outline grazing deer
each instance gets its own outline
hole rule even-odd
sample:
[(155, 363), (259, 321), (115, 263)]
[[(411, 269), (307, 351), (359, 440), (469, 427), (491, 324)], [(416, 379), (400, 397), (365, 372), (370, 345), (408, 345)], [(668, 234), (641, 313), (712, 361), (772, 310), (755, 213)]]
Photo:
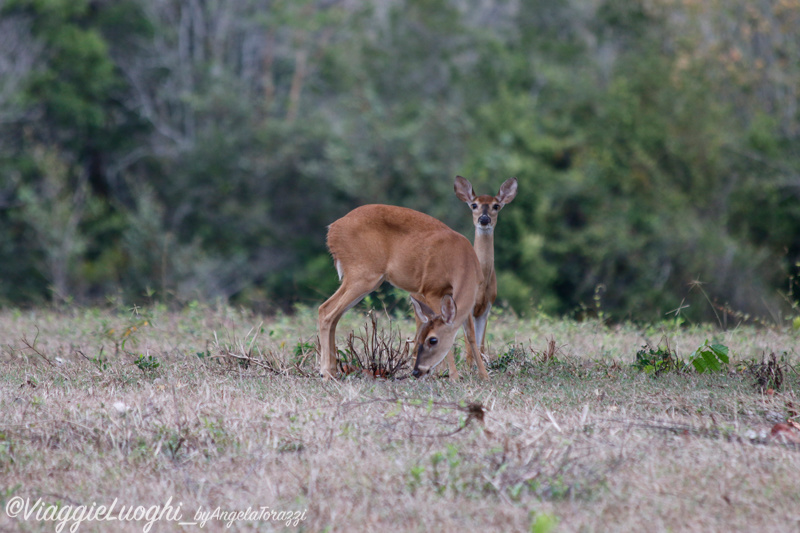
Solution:
[[(511, 202), (516, 197), (518, 184), (516, 178), (511, 178), (505, 181), (500, 188), (497, 196), (484, 195), (476, 196), (470, 182), (461, 176), (456, 176), (454, 186), (455, 194), (461, 200), (467, 203), (471, 210), (475, 227), (474, 249), (481, 266), (482, 276), (481, 284), (482, 288), (478, 296), (473, 312), (476, 334), (476, 341), (481, 351), (476, 354), (477, 361), (481, 361), (479, 367), (483, 366), (480, 354), (484, 352), (486, 328), (490, 311), (497, 295), (497, 283), (494, 265), (494, 230), (499, 212), (503, 206)], [(452, 365), (448, 356), (448, 364), (454, 369), (454, 359)], [(467, 358), (468, 364), (471, 354), (467, 350)]]
[[(327, 380), (336, 376), (335, 328), (342, 315), (385, 281), (413, 294), (411, 298), (418, 324), (415, 340), (416, 357), (413, 374), (416, 378), (425, 375), (445, 358), (453, 344), (458, 328), (464, 327), (467, 345), (477, 354), (473, 309), (483, 288), (481, 266), (469, 240), (433, 217), (407, 208), (383, 205), (366, 205), (355, 209), (329, 226), (326, 240), (342, 285), (319, 309), (320, 361), (322, 377)], [(479, 370), (481, 377), (488, 379), (488, 374), (481, 363)]]

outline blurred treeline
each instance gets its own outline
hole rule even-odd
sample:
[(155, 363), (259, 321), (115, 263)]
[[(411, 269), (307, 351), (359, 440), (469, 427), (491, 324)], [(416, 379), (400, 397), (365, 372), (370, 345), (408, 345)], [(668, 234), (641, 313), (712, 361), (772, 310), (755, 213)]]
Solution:
[(55, 301), (223, 299), (264, 309), (323, 300), (338, 284), (324, 245), (325, 226), (357, 205), (376, 202), (408, 206), (432, 214), (472, 238), (470, 214), (451, 191), (457, 173), (471, 179), (478, 193), (494, 193), (507, 177), (518, 176), (520, 195), (501, 214), (496, 243), (501, 298), (520, 312), (536, 308), (550, 313), (599, 312), (618, 319), (659, 320), (671, 309), (703, 319), (723, 312), (709, 304), (764, 316), (784, 312), (796, 299), (792, 285), (800, 254), (800, 3), (794, 0), (115, 0), (0, 0), (0, 304), (23, 305)]

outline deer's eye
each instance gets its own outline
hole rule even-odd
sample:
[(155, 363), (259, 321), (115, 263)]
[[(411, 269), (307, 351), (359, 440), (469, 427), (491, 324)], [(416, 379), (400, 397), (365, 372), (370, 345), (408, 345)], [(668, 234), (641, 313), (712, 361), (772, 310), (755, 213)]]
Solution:
[(438, 338), (436, 337), (430, 337), (428, 341), (430, 346), (436, 345), (438, 342)]
[(472, 203), (471, 206), (472, 209), (477, 209), (477, 207), (478, 207), (476, 203)]
[(499, 204), (494, 204), (493, 208), (495, 211), (499, 210), (500, 207)]

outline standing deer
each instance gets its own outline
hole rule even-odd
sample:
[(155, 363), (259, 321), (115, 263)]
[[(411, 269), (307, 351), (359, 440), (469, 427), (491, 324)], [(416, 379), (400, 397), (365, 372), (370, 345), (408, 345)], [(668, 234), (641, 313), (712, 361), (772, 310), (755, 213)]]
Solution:
[[(418, 324), (415, 340), (416, 358), (413, 373), (415, 377), (424, 376), (443, 360), (452, 346), (458, 329), (463, 326), (468, 347), (477, 353), (473, 308), (483, 290), (481, 266), (472, 246), (466, 238), (433, 217), (407, 208), (383, 205), (366, 205), (355, 209), (329, 226), (326, 240), (342, 285), (319, 309), (320, 361), (322, 377), (327, 380), (335, 377), (336, 365), (335, 328), (342, 315), (385, 281), (413, 294), (411, 298)], [(488, 380), (488, 374), (482, 364), (478, 366), (481, 377)]]
[[(516, 178), (511, 178), (505, 181), (500, 188), (497, 196), (486, 195), (476, 196), (470, 182), (461, 176), (456, 176), (454, 184), (455, 195), (471, 208), (475, 228), (474, 249), (481, 266), (482, 276), (481, 284), (482, 288), (478, 296), (473, 312), (476, 334), (476, 341), (481, 351), (474, 352), (476, 360), (480, 361), (479, 367), (483, 366), (480, 354), (484, 352), (486, 328), (490, 311), (497, 295), (497, 283), (494, 265), (494, 228), (496, 224), (499, 211), (516, 197), (518, 184)], [(468, 363), (470, 355), (469, 350), (466, 355)], [(447, 363), (450, 364), (450, 356)]]

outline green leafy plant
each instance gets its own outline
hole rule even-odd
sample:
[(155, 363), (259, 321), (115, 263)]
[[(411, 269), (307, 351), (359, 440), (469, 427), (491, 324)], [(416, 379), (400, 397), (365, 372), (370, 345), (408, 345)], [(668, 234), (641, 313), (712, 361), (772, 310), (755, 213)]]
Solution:
[(315, 354), (318, 348), (315, 342), (307, 341), (299, 341), (293, 349), (293, 363), (297, 366), (303, 366), (310, 355)]
[(98, 356), (91, 358), (91, 362), (101, 371), (106, 371), (109, 367), (108, 359), (103, 355), (102, 350)]
[(695, 369), (698, 373), (715, 372), (720, 371), (729, 364), (729, 350), (727, 346), (720, 344), (710, 344), (707, 339), (702, 346), (696, 349), (689, 357), (689, 362)]
[(678, 358), (668, 345), (664, 346), (660, 345), (655, 348), (645, 344), (636, 354), (636, 359), (633, 366), (643, 372), (657, 376), (663, 373), (677, 370), (682, 366)]
[(504, 372), (507, 371), (509, 367), (518, 362), (524, 362), (526, 356), (524, 348), (521, 346), (515, 346), (511, 345), (505, 353), (501, 354), (498, 358), (492, 361), (487, 365), (489, 370)]
[(419, 465), (413, 465), (410, 470), (407, 483), (408, 488), (413, 495), (419, 487), (423, 484), (423, 475), (427, 469), (423, 466)]
[(697, 373), (718, 372), (724, 369), (729, 363), (729, 347), (717, 343), (711, 344), (707, 339), (702, 345), (692, 352), (687, 360), (683, 360), (676, 352), (671, 349), (668, 343), (654, 348), (646, 344), (637, 353), (633, 366), (643, 372), (657, 376), (667, 372), (682, 372), (693, 366)]
[(141, 353), (134, 362), (137, 367), (144, 372), (153, 371), (160, 367), (161, 365), (157, 358), (152, 355), (145, 356)]
[(540, 512), (538, 513), (534, 513), (532, 517), (532, 521), (530, 529), (531, 533), (549, 533), (555, 530), (559, 522), (558, 517), (552, 514)]

